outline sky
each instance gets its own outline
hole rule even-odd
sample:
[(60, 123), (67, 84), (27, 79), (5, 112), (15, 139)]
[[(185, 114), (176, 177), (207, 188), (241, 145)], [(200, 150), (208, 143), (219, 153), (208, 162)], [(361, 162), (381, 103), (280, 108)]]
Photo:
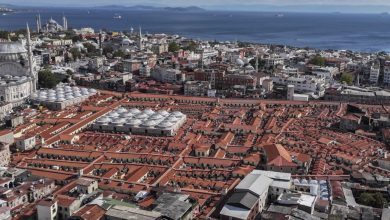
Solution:
[(0, 0), (0, 4), (8, 4), (20, 6), (59, 7), (65, 6), (68, 7), (89, 7), (109, 5), (118, 5), (125, 6), (144, 5), (161, 7), (168, 6), (178, 7), (191, 6), (198, 6), (208, 10), (233, 11), (267, 11), (290, 12), (324, 12), (367, 13), (381, 13), (385, 12), (390, 13), (390, 0), (191, 0), (109, 0), (26, 0)]

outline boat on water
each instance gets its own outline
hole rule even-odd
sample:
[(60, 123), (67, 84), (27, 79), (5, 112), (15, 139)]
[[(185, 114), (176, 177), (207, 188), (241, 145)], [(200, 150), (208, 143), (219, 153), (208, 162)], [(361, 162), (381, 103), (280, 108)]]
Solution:
[(275, 15), (277, 16), (275, 17), (284, 17), (284, 14), (280, 13)]
[(115, 14), (113, 18), (116, 19), (122, 19), (122, 16), (117, 14), (116, 15)]

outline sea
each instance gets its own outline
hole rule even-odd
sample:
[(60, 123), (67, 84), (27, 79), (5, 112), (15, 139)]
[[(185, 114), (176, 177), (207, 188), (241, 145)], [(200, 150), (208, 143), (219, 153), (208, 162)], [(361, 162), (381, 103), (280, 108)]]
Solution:
[[(6, 14), (0, 14), (0, 30), (14, 30), (25, 28), (27, 21), (31, 28), (35, 29), (35, 19), (39, 12), (43, 24), (51, 18), (61, 24), (63, 14), (68, 18), (68, 26), (74, 28), (91, 27), (97, 30), (104, 29), (114, 31), (129, 31), (132, 27), (136, 30), (141, 26), (143, 33), (155, 33), (178, 34), (188, 38), (209, 40), (228, 41), (236, 41), (304, 47), (323, 49), (338, 49), (368, 52), (385, 51), (390, 53), (390, 15), (384, 14), (375, 14), (309, 13), (286, 13), (264, 12), (230, 12), (213, 11), (191, 12), (165, 11), (134, 11), (118, 10), (61, 8), (61, 9), (52, 8), (42, 9), (21, 10), (20, 12)], [(123, 19), (114, 19), (119, 14)]]

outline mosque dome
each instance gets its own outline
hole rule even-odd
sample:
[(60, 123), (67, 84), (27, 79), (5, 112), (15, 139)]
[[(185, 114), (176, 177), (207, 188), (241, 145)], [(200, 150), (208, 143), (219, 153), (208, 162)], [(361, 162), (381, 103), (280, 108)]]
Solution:
[(19, 62), (23, 56), (25, 59), (27, 51), (24, 46), (20, 43), (16, 42), (3, 42), (5, 43), (0, 43), (0, 61), (13, 62)]
[(5, 43), (0, 43), (0, 54), (13, 54), (26, 53), (27, 51), (24, 46), (20, 43), (14, 42), (3, 42)]

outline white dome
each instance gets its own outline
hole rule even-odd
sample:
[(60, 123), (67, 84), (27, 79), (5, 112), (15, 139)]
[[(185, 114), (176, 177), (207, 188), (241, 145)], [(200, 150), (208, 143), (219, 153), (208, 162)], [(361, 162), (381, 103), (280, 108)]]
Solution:
[(172, 116), (168, 116), (165, 120), (166, 121), (174, 123), (180, 120), (176, 117)]
[(107, 117), (119, 117), (119, 114), (115, 112), (111, 112), (107, 114)]
[(152, 120), (149, 120), (145, 122), (141, 125), (143, 126), (146, 127), (153, 127), (157, 124), (156, 121)]
[(172, 113), (171, 112), (171, 116), (178, 117), (182, 117), (184, 114), (180, 112), (176, 111)]
[(120, 114), (120, 113), (124, 113), (127, 112), (127, 109), (122, 107), (115, 110), (115, 111)]
[(308, 184), (308, 181), (306, 179), (302, 179), (301, 184)]
[(135, 118), (140, 119), (145, 119), (149, 117), (147, 114), (141, 113), (137, 115), (136, 114)]
[(75, 97), (71, 95), (67, 95), (66, 98), (66, 99), (70, 100), (75, 98)]
[(120, 116), (124, 118), (131, 118), (135, 115), (133, 113), (129, 112), (123, 112), (125, 113), (121, 113)]
[(126, 123), (126, 120), (123, 118), (118, 118), (114, 120), (113, 121), (112, 123), (116, 125), (120, 125)]
[(318, 181), (316, 180), (310, 180), (309, 183), (312, 184), (318, 184)]
[(55, 97), (49, 97), (47, 100), (51, 102), (57, 101), (55, 100), (58, 99), (54, 96)]
[(166, 111), (164, 110), (160, 110), (157, 112), (163, 116), (167, 116), (170, 114)]
[(60, 102), (66, 101), (66, 99), (62, 97), (58, 98), (56, 98), (58, 99), (55, 101)]
[(144, 114), (151, 115), (155, 114), (155, 113), (152, 109), (148, 108), (149, 109), (145, 109), (143, 112)]
[(97, 122), (101, 124), (104, 124), (112, 122), (111, 121), (111, 119), (106, 117), (101, 117), (103, 118), (100, 118)]
[(137, 114), (141, 113), (142, 112), (138, 109), (134, 108), (133, 108), (128, 111), (134, 114), (134, 115)]
[(169, 122), (163, 121), (165, 122), (161, 122), (160, 125), (159, 123), (157, 127), (162, 128), (168, 128), (173, 126), (173, 124)]
[(161, 114), (157, 113), (153, 114), (150, 118), (150, 119), (155, 120), (162, 119), (163, 117)]
[(126, 122), (126, 124), (128, 124), (132, 126), (137, 126), (143, 123), (141, 122), (143, 121), (136, 119), (132, 119)]
[(94, 89), (89, 89), (89, 92), (91, 93), (95, 93), (98, 92)]

